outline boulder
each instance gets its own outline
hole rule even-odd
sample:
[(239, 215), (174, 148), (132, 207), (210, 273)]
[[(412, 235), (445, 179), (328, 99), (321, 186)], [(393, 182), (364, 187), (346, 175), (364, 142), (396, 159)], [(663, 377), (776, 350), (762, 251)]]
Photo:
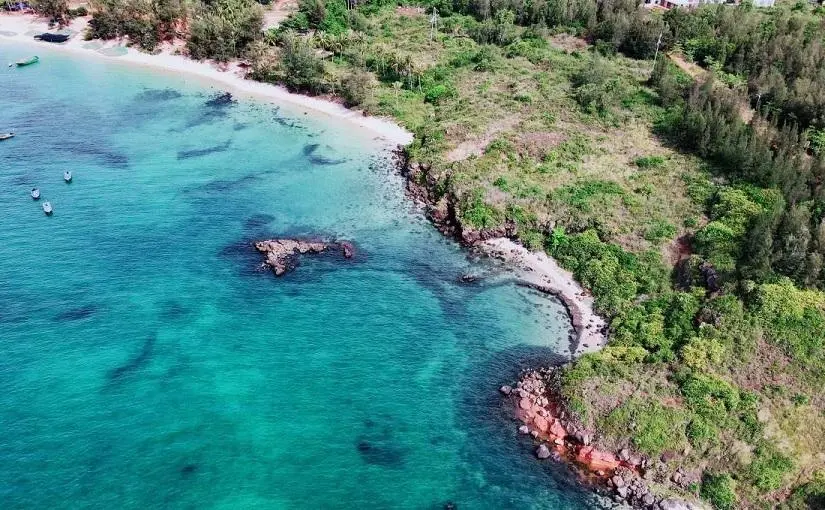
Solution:
[(521, 399), (519, 403), (519, 407), (523, 410), (527, 410), (531, 408), (532, 404), (529, 399), (525, 397)]
[(617, 486), (616, 493), (620, 498), (625, 499), (627, 498), (628, 494), (628, 488), (626, 487), (621, 486)]
[(625, 482), (623, 478), (622, 477), (618, 475), (614, 475), (611, 479), (612, 482), (615, 487), (620, 488), (618, 487), (623, 487), (625, 486)]
[(530, 430), (528, 426), (526, 425), (522, 425), (518, 428), (518, 432), (521, 434), (526, 435), (530, 433)]
[(567, 431), (561, 424), (558, 420), (554, 420), (549, 430), (550, 434), (559, 437), (563, 438), (567, 435)]
[(549, 458), (551, 455), (551, 453), (549, 449), (546, 445), (547, 444), (541, 444), (536, 450), (536, 457), (541, 460)]
[(540, 416), (536, 416), (534, 419), (534, 423), (537, 429), (543, 433), (547, 433), (549, 426), (548, 422), (544, 417)]
[(502, 394), (506, 395), (510, 395), (512, 391), (512, 389), (511, 387), (507, 385), (502, 385), (499, 390)]
[(695, 505), (686, 501), (674, 498), (669, 498), (659, 502), (658, 506), (660, 510), (701, 510), (701, 507)]

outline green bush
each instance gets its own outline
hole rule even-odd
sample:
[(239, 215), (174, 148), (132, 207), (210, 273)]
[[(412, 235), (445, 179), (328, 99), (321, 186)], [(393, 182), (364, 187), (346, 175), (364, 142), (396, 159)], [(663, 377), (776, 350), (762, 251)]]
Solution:
[(456, 93), (455, 89), (449, 84), (439, 83), (430, 87), (425, 90), (425, 101), (429, 103), (436, 104), (441, 100), (445, 98), (454, 97)]
[(716, 475), (706, 474), (702, 482), (701, 491), (701, 496), (712, 504), (715, 509), (720, 510), (729, 510), (734, 509), (737, 501), (736, 492), (736, 483), (728, 473), (725, 473)]
[(342, 82), (341, 93), (345, 101), (345, 105), (349, 107), (360, 105), (366, 102), (371, 93), (374, 86), (375, 80), (372, 74), (367, 71), (361, 70), (355, 70), (347, 75)]
[(632, 441), (635, 447), (647, 455), (656, 456), (667, 450), (677, 450), (682, 448), (686, 441), (685, 431), (686, 421), (684, 412), (679, 409), (669, 408), (664, 406), (658, 402), (632, 398), (616, 408), (600, 421), (599, 427), (609, 432), (615, 437), (627, 436), (627, 431), (632, 430)]
[(484, 198), (484, 191), (481, 189), (476, 189), (464, 200), (463, 207), (461, 207), (461, 217), (464, 223), (476, 228), (492, 228), (498, 226), (502, 220), (502, 216), (500, 211), (494, 207), (485, 203)]
[(647, 228), (644, 235), (645, 239), (651, 242), (658, 242), (671, 239), (677, 234), (677, 230), (675, 226), (666, 221), (659, 220), (651, 223)]
[(553, 196), (556, 199), (578, 210), (587, 212), (591, 210), (591, 203), (595, 200), (603, 200), (605, 196), (612, 195), (623, 196), (626, 192), (619, 184), (613, 181), (597, 180), (584, 180), (575, 184), (564, 186), (554, 191)]
[(769, 492), (780, 488), (783, 484), (785, 476), (793, 469), (794, 465), (791, 459), (781, 454), (771, 447), (763, 446), (756, 450), (754, 461), (753, 459), (747, 471), (748, 476), (753, 482), (754, 486), (763, 492)]
[(319, 92), (323, 91), (323, 77), (324, 69), (323, 62), (315, 53), (314, 49), (308, 41), (290, 32), (285, 32), (281, 39), (280, 80), (291, 90), (296, 91)]
[(636, 166), (643, 169), (657, 168), (663, 166), (665, 162), (664, 158), (660, 156), (644, 156), (636, 159), (635, 162)]
[(219, 0), (204, 8), (202, 12), (195, 16), (190, 25), (190, 37), (187, 43), (187, 47), (192, 58), (197, 60), (210, 58), (220, 61), (226, 61), (243, 55), (249, 45), (254, 41), (260, 39), (262, 34), (263, 14), (260, 5), (252, 0)]

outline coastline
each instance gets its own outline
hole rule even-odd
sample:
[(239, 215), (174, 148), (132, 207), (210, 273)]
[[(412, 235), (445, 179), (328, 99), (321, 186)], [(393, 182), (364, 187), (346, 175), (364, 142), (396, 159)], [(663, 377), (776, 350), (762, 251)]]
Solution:
[[(33, 39), (32, 34), (49, 31), (48, 23), (43, 19), (30, 14), (0, 13), (0, 41), (11, 41), (32, 46), (46, 47), (50, 50), (88, 56), (112, 62), (148, 67), (164, 71), (183, 74), (219, 85), (231, 92), (265, 101), (290, 104), (295, 107), (311, 110), (315, 113), (348, 122), (375, 134), (389, 145), (408, 145), (414, 136), (402, 127), (391, 120), (379, 117), (365, 116), (362, 112), (348, 109), (341, 104), (329, 100), (292, 93), (279, 86), (247, 79), (243, 76), (244, 70), (236, 63), (228, 64), (224, 70), (219, 69), (216, 63), (195, 61), (173, 53), (174, 47), (166, 44), (158, 55), (145, 53), (109, 40), (100, 48), (83, 47), (90, 41), (84, 41), (81, 36), (88, 23), (88, 18), (74, 18), (67, 27), (75, 33), (67, 42), (58, 44), (42, 42)], [(122, 49), (125, 53), (115, 56), (101, 53), (99, 49)]]
[(577, 283), (572, 273), (564, 269), (552, 258), (543, 252), (532, 252), (525, 247), (505, 237), (498, 237), (478, 242), (475, 246), (483, 253), (492, 258), (498, 259), (515, 268), (517, 279), (523, 283), (542, 292), (552, 295), (559, 299), (567, 311), (576, 334), (577, 343), (572, 356), (577, 357), (583, 354), (600, 350), (605, 344), (607, 339), (604, 333), (608, 327), (606, 321), (594, 311), (594, 298)]
[[(334, 101), (292, 93), (282, 87), (245, 78), (245, 70), (235, 61), (220, 69), (216, 63), (195, 61), (174, 52), (177, 48), (166, 43), (158, 54), (146, 53), (123, 45), (123, 41), (104, 41), (101, 46), (91, 45), (80, 37), (88, 25), (89, 18), (74, 18), (66, 27), (74, 33), (67, 42), (58, 44), (36, 41), (32, 36), (49, 30), (48, 21), (32, 14), (0, 13), (0, 41), (7, 40), (31, 46), (40, 46), (51, 50), (87, 56), (125, 65), (141, 66), (193, 77), (246, 97), (307, 109), (333, 120), (348, 122), (373, 133), (390, 147), (406, 146), (413, 141), (413, 134), (389, 119), (365, 115), (359, 111), (349, 109)], [(501, 260), (515, 269), (517, 281), (558, 298), (568, 311), (578, 344), (571, 351), (573, 357), (599, 350), (606, 342), (606, 322), (593, 310), (593, 298), (576, 282), (571, 273), (561, 268), (556, 261), (544, 253), (533, 252), (506, 237), (469, 242), (487, 256)], [(100, 51), (109, 49), (124, 53), (118, 55), (109, 55)], [(413, 193), (413, 199), (425, 199), (427, 194)], [(410, 169), (402, 169), (402, 174), (410, 181)], [(402, 165), (410, 165), (406, 158), (402, 158)], [(438, 221), (430, 217), (437, 226)]]
[[(291, 93), (282, 87), (245, 78), (245, 70), (235, 62), (220, 70), (215, 63), (195, 61), (174, 53), (175, 47), (166, 44), (160, 54), (150, 54), (123, 46), (122, 42), (107, 41), (100, 47), (83, 47), (89, 44), (77, 33), (65, 44), (40, 43), (32, 38), (32, 32), (46, 32), (49, 24), (35, 16), (3, 13), (0, 17), (0, 42), (6, 40), (31, 46), (41, 46), (53, 51), (60, 51), (127, 65), (140, 66), (187, 76), (218, 86), (239, 95), (276, 103), (284, 103), (338, 120), (350, 123), (375, 134), (389, 146), (408, 145), (413, 140), (413, 135), (389, 119), (365, 116), (359, 111), (351, 110), (334, 101)], [(452, 234), (441, 229), (444, 234), (454, 238), (488, 257), (502, 261), (514, 274), (516, 281), (558, 298), (567, 311), (576, 336), (570, 352), (572, 358), (600, 350), (607, 342), (607, 322), (594, 311), (594, 298), (576, 282), (572, 274), (543, 252), (533, 252), (507, 237), (475, 238)], [(570, 432), (565, 431), (554, 436), (551, 431), (543, 431), (536, 439), (560, 446), (555, 440), (563, 441), (578, 432), (571, 428)], [(566, 447), (574, 454), (559, 456), (568, 464), (575, 466), (581, 447), (574, 451), (571, 443)], [(524, 423), (535, 427), (535, 415), (522, 415), (517, 404), (515, 417)], [(81, 33), (89, 19), (74, 19), (68, 28)], [(104, 54), (99, 49), (117, 49), (126, 53), (117, 56)], [(590, 480), (596, 488), (602, 476), (597, 476)], [(411, 181), (408, 171), (401, 170), (409, 185)], [(588, 430), (587, 441), (580, 441), (580, 446), (587, 446), (590, 442)], [(547, 407), (544, 417), (549, 419), (553, 416)], [(439, 222), (428, 214), (437, 228)], [(614, 470), (618, 465), (602, 468)], [(426, 206), (435, 205), (424, 199)], [(555, 418), (555, 423), (562, 423), (562, 419)], [(412, 163), (405, 160), (403, 166)]]

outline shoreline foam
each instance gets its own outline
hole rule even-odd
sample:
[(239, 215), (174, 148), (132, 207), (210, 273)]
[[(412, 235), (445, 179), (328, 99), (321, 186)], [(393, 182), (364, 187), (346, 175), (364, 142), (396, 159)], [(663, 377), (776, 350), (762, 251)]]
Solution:
[[(103, 48), (85, 48), (81, 35), (89, 21), (85, 18), (73, 19), (68, 28), (76, 33), (65, 43), (58, 44), (42, 42), (33, 39), (31, 32), (47, 32), (50, 28), (45, 20), (29, 14), (1, 13), (0, 18), (0, 41), (6, 40), (33, 46), (44, 47), (51, 50), (90, 56), (109, 62), (137, 65), (186, 75), (218, 84), (232, 92), (278, 103), (285, 103), (336, 119), (344, 120), (376, 134), (381, 139), (392, 145), (408, 145), (412, 140), (412, 134), (391, 120), (379, 117), (365, 116), (362, 112), (348, 109), (334, 101), (291, 93), (282, 87), (245, 78), (241, 67), (236, 63), (227, 64), (226, 70), (220, 70), (215, 63), (197, 61), (172, 53), (174, 48), (168, 45), (158, 54), (145, 53), (116, 42), (105, 42)], [(99, 49), (122, 47), (126, 53), (116, 56), (102, 54)]]

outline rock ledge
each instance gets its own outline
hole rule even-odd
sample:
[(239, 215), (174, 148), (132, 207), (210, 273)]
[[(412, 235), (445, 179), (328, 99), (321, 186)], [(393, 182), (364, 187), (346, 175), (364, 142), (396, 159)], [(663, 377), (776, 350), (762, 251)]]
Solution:
[(272, 270), (276, 276), (280, 276), (296, 268), (298, 257), (302, 255), (317, 254), (329, 251), (340, 251), (345, 259), (353, 258), (354, 248), (352, 244), (346, 241), (333, 241), (290, 239), (273, 239), (254, 242), (255, 249), (266, 256), (263, 266)]

